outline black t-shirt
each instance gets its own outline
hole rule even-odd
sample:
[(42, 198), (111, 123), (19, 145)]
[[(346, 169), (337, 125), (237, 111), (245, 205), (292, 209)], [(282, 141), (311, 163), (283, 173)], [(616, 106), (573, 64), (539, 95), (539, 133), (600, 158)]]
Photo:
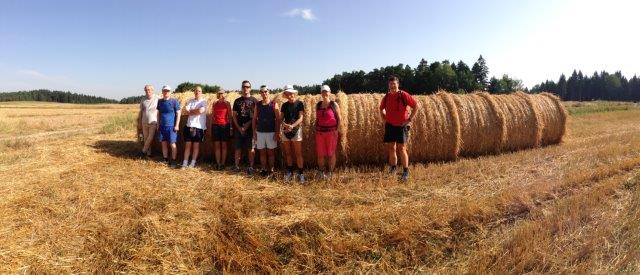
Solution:
[(283, 113), (284, 121), (284, 123), (288, 124), (292, 124), (300, 118), (300, 111), (304, 111), (304, 105), (301, 101), (297, 100), (296, 101), (292, 103), (288, 101), (282, 104), (281, 111)]
[(235, 100), (232, 109), (236, 114), (237, 121), (240, 126), (252, 120), (253, 114), (253, 109), (255, 105), (258, 101), (254, 97), (250, 96), (248, 97), (240, 97)]

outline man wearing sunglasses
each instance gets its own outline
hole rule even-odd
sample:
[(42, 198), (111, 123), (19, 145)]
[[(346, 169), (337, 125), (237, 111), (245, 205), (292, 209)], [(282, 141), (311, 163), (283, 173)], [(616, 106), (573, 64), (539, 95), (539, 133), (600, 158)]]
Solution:
[(258, 99), (251, 96), (251, 84), (248, 80), (242, 81), (241, 97), (237, 98), (234, 102), (232, 109), (232, 116), (234, 132), (235, 158), (235, 171), (240, 172), (240, 163), (242, 156), (242, 151), (247, 151), (249, 162), (249, 166), (247, 170), (248, 174), (253, 174), (254, 158), (255, 151), (253, 144), (253, 131), (252, 129), (253, 111)]

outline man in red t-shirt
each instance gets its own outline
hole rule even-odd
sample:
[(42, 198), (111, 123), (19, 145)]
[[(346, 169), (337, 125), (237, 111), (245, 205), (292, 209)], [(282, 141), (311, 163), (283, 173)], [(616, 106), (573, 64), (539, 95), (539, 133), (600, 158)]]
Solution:
[[(409, 125), (411, 121), (417, 112), (417, 101), (408, 93), (399, 89), (399, 78), (395, 76), (391, 76), (388, 80), (388, 93), (385, 95), (380, 104), (380, 114), (385, 123), (385, 127), (384, 142), (386, 145), (391, 174), (395, 174), (397, 163), (397, 153), (400, 155), (401, 163), (403, 167), (403, 173), (401, 179), (404, 181), (408, 180), (409, 175), (408, 166), (408, 154), (405, 145), (408, 140), (410, 126)], [(409, 114), (407, 107), (411, 107), (411, 113)]]

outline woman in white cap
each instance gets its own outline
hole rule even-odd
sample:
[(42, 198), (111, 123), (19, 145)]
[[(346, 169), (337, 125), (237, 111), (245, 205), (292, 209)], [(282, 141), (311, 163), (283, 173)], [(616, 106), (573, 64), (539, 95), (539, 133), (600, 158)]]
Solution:
[(295, 98), (298, 92), (292, 85), (286, 85), (284, 88), (283, 95), (287, 101), (281, 105), (281, 114), (282, 124), (281, 122), (282, 133), (281, 137), (286, 159), (287, 169), (285, 173), (285, 181), (291, 181), (293, 174), (293, 154), (295, 153), (299, 183), (305, 183), (305, 178), (303, 172), (302, 141), (302, 133), (301, 124), (303, 123), (304, 113), (304, 104)]
[[(340, 122), (340, 109), (337, 103), (330, 98), (331, 94), (331, 88), (327, 85), (323, 85), (321, 88), (321, 98), (323, 99), (316, 104), (316, 134), (315, 138), (316, 142), (316, 147), (318, 166), (322, 173), (323, 180), (331, 177), (333, 171), (336, 163), (336, 150), (338, 138), (338, 129)], [(325, 158), (327, 162), (325, 167)]]

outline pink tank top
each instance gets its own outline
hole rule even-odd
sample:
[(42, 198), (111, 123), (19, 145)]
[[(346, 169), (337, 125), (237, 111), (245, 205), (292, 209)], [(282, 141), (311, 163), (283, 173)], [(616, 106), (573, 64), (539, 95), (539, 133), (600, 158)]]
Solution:
[(318, 102), (316, 110), (316, 130), (322, 132), (327, 132), (337, 130), (337, 118), (334, 109), (332, 108), (332, 104), (335, 104), (332, 100), (327, 108), (322, 108), (322, 102)]
[(213, 116), (214, 114), (213, 124), (218, 125), (224, 125), (228, 124), (227, 117), (228, 110), (228, 106), (226, 102), (222, 101), (217, 101), (214, 103), (213, 110)]

